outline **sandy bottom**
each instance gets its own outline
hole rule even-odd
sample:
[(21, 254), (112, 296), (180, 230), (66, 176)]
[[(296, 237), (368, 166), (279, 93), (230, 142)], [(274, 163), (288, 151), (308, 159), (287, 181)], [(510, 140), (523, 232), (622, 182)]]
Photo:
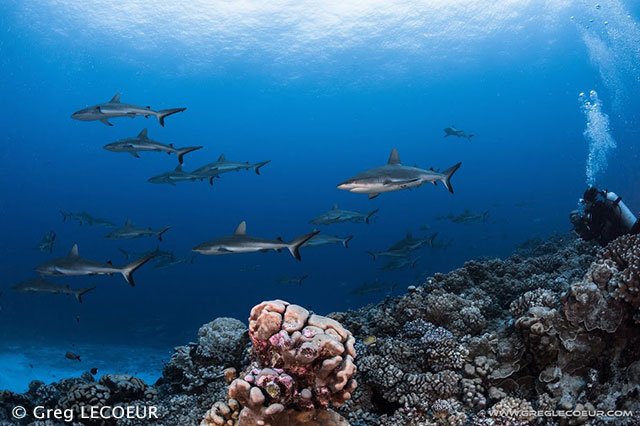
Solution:
[[(0, 390), (8, 390), (20, 393), (27, 392), (29, 383), (33, 380), (39, 380), (46, 383), (55, 382), (65, 378), (79, 377), (86, 371), (97, 368), (96, 380), (104, 374), (131, 374), (152, 385), (160, 377), (164, 362), (168, 361), (172, 351), (167, 349), (105, 345), (78, 345), (70, 347), (60, 347), (12, 344), (0, 347)], [(64, 358), (67, 351), (71, 351), (81, 357), (81, 362)]]

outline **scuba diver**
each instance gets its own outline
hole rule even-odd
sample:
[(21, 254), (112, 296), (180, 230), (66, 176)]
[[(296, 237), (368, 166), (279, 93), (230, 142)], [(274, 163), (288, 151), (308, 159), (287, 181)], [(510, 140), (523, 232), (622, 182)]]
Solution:
[(590, 187), (584, 193), (583, 197), (580, 201), (583, 206), (583, 211), (575, 210), (570, 213), (569, 217), (574, 227), (574, 231), (582, 238), (587, 241), (596, 240), (599, 244), (604, 246), (619, 236), (627, 234), (640, 234), (640, 222), (627, 206), (622, 202), (622, 198), (613, 192), (599, 189), (595, 187)]

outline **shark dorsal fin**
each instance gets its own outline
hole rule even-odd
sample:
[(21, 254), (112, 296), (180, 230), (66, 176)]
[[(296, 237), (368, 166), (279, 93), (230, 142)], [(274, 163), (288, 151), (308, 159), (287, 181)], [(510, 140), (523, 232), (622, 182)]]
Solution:
[(244, 221), (242, 221), (237, 227), (234, 232), (234, 235), (247, 235), (246, 232), (246, 222)]
[(126, 228), (127, 227), (130, 227), (131, 225), (131, 220), (129, 219), (127, 219), (125, 223)]
[(182, 165), (180, 164), (173, 170), (177, 172), (182, 172)]
[(338, 204), (334, 204), (332, 210), (338, 210)]
[(145, 139), (149, 138), (148, 137), (148, 130), (149, 129), (145, 128), (138, 134), (138, 138)]
[(391, 153), (388, 162), (388, 164), (401, 164), (398, 153), (397, 149), (394, 148)]
[(78, 245), (76, 244), (74, 244), (74, 245), (70, 251), (69, 253), (69, 257), (79, 257)]
[(223, 162), (226, 161), (225, 154), (221, 154), (218, 159), (217, 161), (219, 162)]
[(111, 103), (120, 103), (120, 93), (118, 93), (108, 102)]

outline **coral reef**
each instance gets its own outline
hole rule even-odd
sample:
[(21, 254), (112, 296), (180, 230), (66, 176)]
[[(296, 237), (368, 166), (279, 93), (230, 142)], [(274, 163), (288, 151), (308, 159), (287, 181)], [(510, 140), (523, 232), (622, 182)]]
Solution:
[[(313, 314), (304, 308), (279, 300), (261, 303), (253, 308), (249, 320), (249, 333), (253, 346), (254, 364), (230, 384), (229, 397), (243, 406), (238, 418), (238, 426), (266, 425), (313, 424), (320, 417), (329, 416), (324, 411), (330, 406), (341, 407), (358, 385), (352, 377), (356, 373), (354, 338), (339, 322), (329, 318)], [(333, 414), (335, 424), (347, 424), (338, 416)]]
[[(11, 421), (9, 406), (20, 404), (29, 407), (39, 404), (49, 407), (79, 407), (83, 404), (157, 405), (159, 419), (133, 422), (121, 419), (105, 425), (272, 425), (430, 426), (637, 425), (640, 418), (640, 358), (636, 349), (640, 346), (640, 236), (623, 236), (601, 249), (577, 239), (566, 237), (527, 243), (509, 259), (466, 262), (462, 267), (447, 274), (436, 274), (421, 285), (409, 286), (407, 294), (359, 309), (319, 316), (299, 306), (276, 300), (262, 303), (252, 309), (248, 329), (239, 321), (221, 318), (200, 328), (198, 342), (178, 347), (156, 385), (149, 386), (130, 376), (105, 375), (97, 382), (89, 375), (48, 385), (34, 381), (25, 395), (0, 391), (0, 425), (26, 424)], [(539, 417), (533, 411), (558, 410), (581, 411), (570, 417)], [(596, 417), (594, 410), (626, 410), (632, 415)]]

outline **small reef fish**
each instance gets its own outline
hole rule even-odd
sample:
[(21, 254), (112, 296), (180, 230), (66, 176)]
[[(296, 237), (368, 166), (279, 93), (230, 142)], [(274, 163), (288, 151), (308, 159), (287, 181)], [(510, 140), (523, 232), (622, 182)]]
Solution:
[(468, 134), (461, 130), (458, 129), (457, 130), (453, 124), (451, 127), (447, 127), (443, 129), (445, 133), (444, 136), (445, 138), (450, 136), (454, 136), (460, 138), (466, 138), (470, 141), (474, 134)]
[(192, 181), (201, 180), (200, 177), (189, 172), (183, 171), (181, 163), (172, 171), (166, 172), (148, 179), (148, 182), (156, 184), (169, 184), (175, 186), (177, 182)]
[(41, 275), (39, 278), (22, 282), (12, 287), (12, 290), (23, 293), (41, 293), (62, 294), (75, 296), (78, 302), (82, 304), (82, 296), (88, 292), (95, 289), (97, 287), (91, 287), (80, 289), (72, 289), (68, 286), (59, 285), (45, 280)]
[(261, 252), (265, 252), (272, 250), (280, 251), (284, 248), (288, 249), (293, 257), (300, 261), (299, 248), (307, 241), (320, 232), (318, 230), (295, 239), (290, 242), (286, 242), (279, 238), (275, 240), (248, 236), (246, 232), (246, 222), (242, 221), (238, 226), (232, 235), (213, 239), (197, 246), (191, 250), (206, 255), (218, 255), (238, 253)]
[(49, 233), (44, 236), (43, 237), (36, 248), (41, 251), (46, 252), (52, 253), (52, 252), (56, 237), (56, 233), (52, 231), (49, 232)]
[(81, 227), (84, 224), (91, 226), (113, 227), (117, 226), (108, 220), (93, 216), (84, 211), (80, 213), (67, 212), (60, 210), (59, 212), (63, 217), (63, 221), (66, 221), (68, 219), (76, 220)]
[(429, 170), (406, 166), (402, 165), (399, 158), (398, 151), (394, 148), (391, 153), (387, 164), (382, 166), (367, 170), (356, 175), (337, 185), (338, 189), (344, 190), (356, 193), (368, 194), (370, 199), (376, 198), (382, 193), (389, 192), (418, 187), (426, 183), (432, 183), (436, 185), (438, 181), (442, 182), (449, 192), (453, 194), (453, 189), (450, 182), (451, 178), (461, 165), (461, 162), (447, 169), (441, 173)]
[(324, 235), (318, 234), (302, 245), (302, 248), (319, 246), (340, 243), (346, 248), (348, 248), (348, 243), (355, 236), (351, 235), (344, 237)]
[(260, 175), (260, 169), (271, 161), (271, 160), (264, 161), (253, 164), (246, 162), (239, 162), (227, 161), (225, 155), (221, 154), (217, 161), (205, 165), (193, 171), (193, 174), (209, 180), (209, 182), (212, 186), (214, 177), (219, 177), (220, 174), (235, 171), (246, 170), (253, 169), (257, 175)]
[(95, 275), (112, 275), (117, 273), (122, 274), (125, 279), (132, 287), (134, 286), (133, 273), (140, 267), (150, 260), (155, 255), (150, 255), (138, 260), (132, 262), (122, 267), (117, 267), (110, 263), (101, 263), (81, 258), (78, 251), (78, 245), (75, 244), (67, 256), (63, 258), (54, 259), (44, 262), (36, 267), (35, 270), (43, 275), (54, 276), (72, 276)]
[(91, 374), (95, 376), (97, 373), (98, 372), (98, 368), (95, 368), (95, 367), (91, 369), (90, 372)]
[(66, 352), (65, 357), (66, 358), (70, 360), (82, 362), (80, 356), (72, 352)]
[(362, 343), (367, 346), (371, 346), (376, 344), (377, 340), (378, 339), (374, 336), (368, 336), (363, 339)]
[(369, 283), (365, 282), (360, 286), (353, 289), (348, 292), (349, 295), (364, 295), (388, 290), (392, 293), (397, 284), (395, 283), (390, 284), (383, 282), (376, 278), (375, 280)]
[(301, 286), (303, 282), (307, 277), (308, 279), (308, 275), (301, 275), (303, 276), (298, 276), (292, 277), (284, 276), (277, 279), (276, 282), (279, 284), (297, 284)]
[(156, 117), (160, 125), (164, 127), (164, 119), (168, 116), (186, 110), (186, 108), (176, 108), (157, 111), (153, 110), (149, 106), (145, 107), (120, 102), (120, 94), (118, 93), (108, 102), (88, 107), (75, 112), (71, 116), (72, 119), (83, 121), (101, 121), (104, 125), (113, 126), (108, 120), (112, 118), (123, 117), (135, 118), (137, 116), (141, 116), (148, 117), (152, 115)]
[(106, 235), (106, 238), (111, 239), (131, 239), (138, 238), (146, 236), (156, 236), (160, 242), (162, 240), (162, 235), (171, 227), (166, 227), (162, 229), (158, 230), (154, 230), (150, 228), (143, 228), (135, 227), (132, 225), (130, 220), (127, 220), (124, 226), (113, 231)]
[(356, 223), (363, 223), (369, 224), (372, 216), (378, 213), (379, 209), (376, 209), (366, 214), (366, 215), (359, 212), (345, 210), (339, 209), (338, 205), (334, 204), (333, 208), (329, 211), (318, 216), (309, 221), (310, 224), (321, 225), (327, 225), (337, 223), (351, 222)]
[(137, 152), (167, 152), (167, 154), (176, 154), (178, 158), (178, 163), (183, 164), (183, 158), (186, 154), (202, 148), (202, 146), (197, 146), (181, 148), (176, 148), (171, 144), (166, 144), (155, 141), (149, 138), (147, 129), (145, 127), (137, 136), (130, 138), (122, 139), (104, 146), (104, 149), (113, 152), (121, 152), (128, 153), (137, 158), (140, 158)]

